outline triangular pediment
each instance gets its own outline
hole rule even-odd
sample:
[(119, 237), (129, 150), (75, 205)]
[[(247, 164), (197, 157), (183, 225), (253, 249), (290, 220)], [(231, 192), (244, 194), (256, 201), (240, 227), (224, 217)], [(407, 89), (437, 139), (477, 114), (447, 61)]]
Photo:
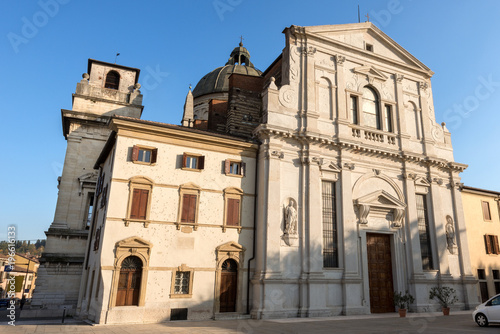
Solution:
[(97, 180), (97, 171), (94, 172), (86, 173), (77, 178), (81, 182), (96, 182)]
[(236, 242), (227, 242), (217, 247), (216, 250), (219, 252), (241, 252), (245, 251), (245, 248), (241, 245)]
[(365, 75), (369, 77), (370, 78), (374, 78), (382, 81), (386, 81), (388, 78), (387, 76), (383, 74), (383, 73), (372, 66), (360, 66), (362, 67), (357, 67), (353, 69), (353, 72)]
[(320, 169), (323, 171), (329, 171), (333, 172), (340, 173), (340, 170), (338, 166), (334, 161), (330, 161), (329, 163), (322, 164), (320, 165)]
[(305, 27), (306, 34), (330, 41), (341, 46), (356, 49), (365, 52), (371, 52), (366, 50), (366, 43), (372, 44), (373, 50), (373, 55), (380, 56), (416, 68), (422, 71), (427, 72), (430, 77), (434, 73), (426, 66), (378, 28), (371, 22), (360, 23), (336, 25), (329, 25)]
[(426, 179), (422, 177), (418, 177), (415, 181), (415, 185), (420, 186), (424, 186), (429, 187), (430, 185), (430, 184), (427, 179)]
[(131, 237), (117, 242), (116, 245), (117, 248), (151, 248), (153, 245), (149, 242), (139, 237)]
[(390, 194), (383, 190), (379, 190), (374, 192), (367, 195), (361, 197), (356, 200), (356, 204), (367, 205), (374, 207), (397, 208), (405, 208), (406, 204)]

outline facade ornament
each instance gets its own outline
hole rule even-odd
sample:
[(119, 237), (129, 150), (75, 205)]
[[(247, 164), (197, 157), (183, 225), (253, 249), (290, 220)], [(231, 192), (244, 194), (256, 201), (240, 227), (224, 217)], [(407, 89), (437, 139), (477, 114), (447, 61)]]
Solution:
[(453, 224), (453, 220), (451, 216), (447, 214), (446, 218), (446, 222), (447, 221), (445, 229), (446, 233), (447, 247), (448, 251), (452, 254), (454, 254), (457, 247), (456, 245), (455, 238), (455, 230)]
[(353, 163), (344, 163), (343, 168), (344, 170), (348, 170), (351, 171), (355, 169), (355, 164)]
[(287, 203), (283, 205), (284, 223), (284, 233), (282, 238), (286, 245), (291, 246), (298, 246), (298, 234), (297, 229), (298, 221), (297, 206), (297, 202), (292, 198), (288, 198)]
[(393, 218), (393, 227), (398, 227), (398, 228), (402, 226), (402, 220), (404, 216), (405, 210), (401, 208), (397, 208), (399, 209), (394, 209)]
[(380, 175), (381, 171), (380, 169), (372, 169), (372, 171), (373, 171), (375, 175)]
[(270, 156), (272, 156), (276, 157), (280, 159), (283, 159), (284, 157), (284, 152), (275, 150), (274, 150), (270, 152)]
[(311, 159), (311, 163), (315, 163), (319, 166), (323, 165), (324, 161), (324, 159), (319, 157), (312, 157)]
[(464, 183), (458, 182), (453, 182), (451, 183), (452, 187), (453, 187), (461, 191), (463, 189), (464, 185)]
[[(285, 85), (280, 88), (279, 93), (279, 101), (283, 106), (288, 108), (292, 108), (296, 107), (297, 103), (297, 94), (293, 88), (289, 85)], [(291, 71), (290, 69), (292, 79), (294, 79), (294, 76), (292, 68)]]
[(88, 73), (83, 73), (82, 75), (82, 79), (80, 83), (88, 83), (89, 77), (90, 77)]
[(404, 75), (400, 74), (396, 74), (396, 77), (395, 75), (397, 83), (402, 83), (403, 79), (404, 79)]
[(416, 180), (417, 176), (417, 174), (415, 173), (407, 173), (404, 175), (406, 179), (415, 180)]
[(428, 86), (427, 82), (419, 82), (419, 87), (425, 91), (428, 87)]
[(135, 92), (139, 94), (141, 93), (140, 88), (141, 88), (141, 84), (140, 83), (136, 83), (134, 86), (134, 92)]
[(370, 210), (370, 206), (366, 204), (360, 204), (358, 205), (359, 219), (359, 223), (362, 224), (367, 224), (368, 222), (367, 218), (369, 214)]
[(336, 55), (335, 58), (336, 61), (339, 66), (343, 66), (343, 62), (344, 63), (346, 59), (345, 56), (340, 55)]

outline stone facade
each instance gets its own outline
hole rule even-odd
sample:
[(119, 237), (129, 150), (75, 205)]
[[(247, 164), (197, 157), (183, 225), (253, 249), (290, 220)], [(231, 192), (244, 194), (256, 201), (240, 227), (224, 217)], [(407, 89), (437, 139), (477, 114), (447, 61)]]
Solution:
[(477, 289), (478, 303), (485, 302), (488, 298), (500, 293), (500, 250), (498, 244), (498, 238), (500, 234), (500, 192), (485, 190), (464, 186), (462, 192), (466, 229), (469, 240), (469, 244), (472, 272), (478, 280)]
[[(235, 314), (247, 313), (248, 269), (248, 260), (253, 255), (253, 238), (255, 187), (255, 176), (252, 172), (241, 175), (226, 174), (223, 166), (228, 159), (244, 163), (248, 171), (255, 170), (257, 145), (244, 140), (204, 133), (198, 130), (127, 118), (112, 118), (110, 125), (113, 132), (103, 154), (98, 162), (103, 191), (96, 197), (97, 206), (94, 215), (89, 244), (88, 268), (84, 270), (79, 307), (82, 315), (97, 323), (156, 322), (170, 320), (172, 310), (189, 308), (189, 319), (206, 319), (220, 316), (219, 307), (221, 267), (226, 259), (233, 259), (237, 264), (237, 296)], [(138, 255), (143, 261), (140, 296), (135, 307), (117, 305), (120, 271), (124, 258), (131, 255)], [(149, 191), (146, 217), (142, 219), (131, 218), (132, 193), (138, 186)], [(145, 164), (134, 162), (131, 157), (131, 150), (135, 146), (157, 149), (157, 159), (155, 163)], [(195, 222), (182, 222), (183, 193), (195, 194), (197, 198)], [(240, 198), (240, 225), (228, 226), (226, 209), (228, 198)], [(190, 272), (190, 294), (176, 294), (172, 292), (177, 271)], [(195, 169), (183, 167), (183, 155), (187, 152), (193, 155), (204, 156), (204, 168)]]
[[(139, 120), (138, 97), (116, 95), (122, 115), (112, 118), (99, 134), (110, 134), (94, 155), (98, 173), (93, 212), (87, 244), (78, 254), (86, 254), (77, 307), (80, 316), (99, 323), (133, 323), (249, 316), (256, 318), (306, 317), (394, 312), (393, 291), (408, 291), (417, 299), (409, 308), (418, 312), (438, 310), (439, 306), (428, 299), (431, 287), (445, 284), (457, 289), (456, 309), (469, 309), (478, 303), (465, 222), (459, 173), (468, 166), (454, 161), (449, 131), (435, 120), (431, 80), (433, 72), (375, 26), (369, 23), (308, 27), (292, 26), (284, 30), (286, 44), (281, 55), (261, 74), (249, 60), (249, 53), (240, 43), (225, 66), (208, 73), (186, 99), (182, 127)], [(67, 202), (76, 195), (75, 183), (71, 197), (69, 192), (59, 199), (78, 214), (81, 203)], [(67, 166), (80, 165), (68, 143)], [(98, 108), (97, 119), (115, 113), (105, 105)], [(91, 116), (79, 112), (72, 119)], [(81, 101), (83, 110), (91, 102)]]
[[(452, 285), (458, 292), (457, 308), (469, 308), (477, 304), (475, 293), (475, 279), (471, 269), (461, 196), (459, 174), (466, 166), (453, 161), (450, 133), (435, 120), (430, 79), (433, 72), (370, 23), (333, 26), (303, 27), (294, 26), (285, 29), (286, 47), (277, 62), (281, 67), (264, 72), (268, 86), (263, 92), (263, 123), (254, 131), (262, 143), (258, 159), (258, 197), (256, 231), (256, 268), (252, 282), (254, 295), (252, 313), (255, 318), (345, 315), (377, 312), (379, 300), (373, 299), (370, 278), (373, 270), (367, 250), (369, 239), (379, 236), (389, 237), (392, 284), (385, 297), (388, 304), (392, 303), (392, 290), (409, 291), (417, 299), (410, 309), (418, 312), (436, 310), (439, 306), (429, 300), (429, 289), (439, 284)], [(290, 244), (285, 241), (283, 208), (291, 198), (298, 203), (298, 243)], [(445, 229), (448, 215), (452, 220), (457, 249), (448, 250)], [(333, 210), (325, 212), (325, 201), (329, 200), (325, 191), (327, 186), (334, 199)], [(326, 246), (330, 247), (335, 260), (327, 265)], [(333, 224), (333, 235), (326, 235), (327, 224)], [(270, 77), (273, 72), (280, 77), (280, 86)]]

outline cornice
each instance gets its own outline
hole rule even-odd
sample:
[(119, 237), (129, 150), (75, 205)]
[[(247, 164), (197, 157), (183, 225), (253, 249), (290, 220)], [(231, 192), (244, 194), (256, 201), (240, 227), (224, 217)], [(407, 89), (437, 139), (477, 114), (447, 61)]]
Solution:
[(254, 130), (254, 134), (260, 138), (271, 137), (282, 139), (293, 139), (302, 143), (317, 143), (321, 145), (330, 145), (345, 150), (350, 150), (361, 154), (374, 155), (384, 158), (391, 158), (400, 160), (405, 162), (420, 163), (425, 165), (458, 172), (462, 172), (469, 166), (461, 163), (452, 162), (436, 157), (430, 157), (420, 154), (396, 150), (389, 150), (384, 148), (346, 141), (332, 136), (329, 138), (320, 134), (308, 132), (293, 132), (288, 129), (274, 126), (270, 126), (267, 124), (261, 124)]

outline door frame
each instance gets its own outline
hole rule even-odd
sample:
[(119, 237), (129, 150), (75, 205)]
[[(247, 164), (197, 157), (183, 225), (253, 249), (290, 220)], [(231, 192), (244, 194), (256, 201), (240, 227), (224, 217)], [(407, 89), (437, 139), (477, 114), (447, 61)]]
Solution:
[(360, 229), (359, 234), (361, 245), (361, 261), (363, 285), (363, 304), (367, 306), (367, 311), (371, 314), (370, 294), (369, 283), (369, 274), (367, 250), (367, 234), (380, 234), (389, 235), (390, 240), (393, 289), (396, 291), (404, 291), (408, 289), (405, 283), (407, 279), (406, 260), (406, 252), (404, 244), (401, 240), (401, 234), (403, 234), (403, 229), (392, 230)]

